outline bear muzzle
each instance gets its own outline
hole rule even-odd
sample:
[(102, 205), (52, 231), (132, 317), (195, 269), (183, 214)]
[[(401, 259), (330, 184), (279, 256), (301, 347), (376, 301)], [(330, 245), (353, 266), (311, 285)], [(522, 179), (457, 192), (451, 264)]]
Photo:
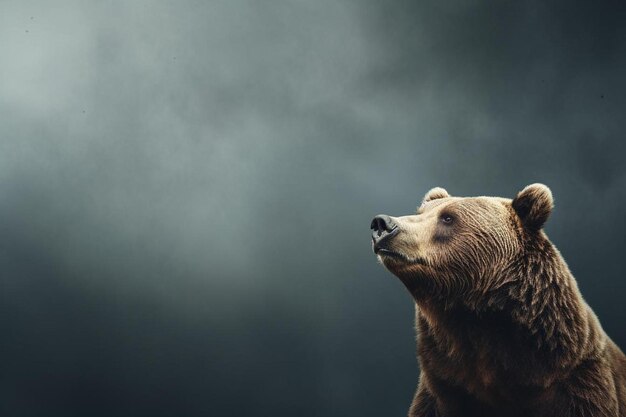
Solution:
[(393, 237), (397, 234), (399, 230), (397, 225), (390, 216), (382, 214), (374, 217), (371, 223), (370, 228), (373, 230), (372, 235), (372, 245), (374, 253), (384, 255), (392, 254), (395, 252), (389, 249), (388, 244)]

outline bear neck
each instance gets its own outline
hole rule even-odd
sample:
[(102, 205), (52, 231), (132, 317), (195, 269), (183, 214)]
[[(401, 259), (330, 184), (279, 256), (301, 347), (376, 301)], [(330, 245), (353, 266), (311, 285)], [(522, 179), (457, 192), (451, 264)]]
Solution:
[(521, 258), (494, 280), (491, 288), (474, 291), (461, 297), (448, 297), (415, 288), (411, 290), (423, 320), (420, 330), (432, 332), (437, 347), (461, 355), (464, 349), (469, 357), (475, 352), (465, 346), (469, 344), (476, 348), (476, 341), (480, 340), (482, 346), (493, 349), (494, 355), (501, 356), (508, 351), (527, 355), (526, 361), (548, 364), (545, 373), (570, 369), (592, 354), (596, 335), (591, 334), (590, 315), (577, 287), (576, 281), (556, 248), (546, 239), (534, 239)]
[(561, 368), (578, 365), (582, 359), (591, 355), (590, 349), (596, 344), (590, 342), (590, 322), (593, 318), (589, 316), (589, 310), (580, 293), (576, 281), (559, 252), (543, 233), (539, 231), (540, 236), (529, 240), (521, 264), (524, 268), (520, 280), (506, 289), (511, 299), (510, 314), (514, 321), (527, 330), (535, 342), (538, 350), (552, 354), (555, 364)]

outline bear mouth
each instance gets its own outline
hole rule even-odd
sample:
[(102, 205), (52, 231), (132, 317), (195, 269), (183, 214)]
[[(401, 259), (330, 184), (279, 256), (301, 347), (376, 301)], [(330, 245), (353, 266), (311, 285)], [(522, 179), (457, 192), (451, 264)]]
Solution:
[(375, 249), (375, 253), (380, 256), (383, 257), (398, 259), (404, 261), (409, 261), (408, 257), (403, 254), (400, 253), (395, 251), (383, 248), (381, 248), (376, 251)]
[(425, 260), (421, 258), (410, 258), (404, 254), (390, 249), (378, 247), (374, 246), (374, 253), (382, 258), (388, 258), (398, 260), (407, 263), (414, 264), (427, 265)]
[(372, 248), (374, 253), (383, 259), (391, 259), (409, 264), (418, 264), (425, 265), (427, 264), (425, 260), (421, 258), (413, 258), (394, 250), (389, 247), (390, 242), (400, 231), (397, 226), (388, 231), (374, 231), (372, 234)]

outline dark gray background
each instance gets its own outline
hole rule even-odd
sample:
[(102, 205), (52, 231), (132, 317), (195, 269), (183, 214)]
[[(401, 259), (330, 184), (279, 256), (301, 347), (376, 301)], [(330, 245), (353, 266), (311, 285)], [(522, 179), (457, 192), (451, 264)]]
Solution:
[(551, 186), (557, 205), (546, 229), (567, 260), (585, 296), (616, 343), (626, 347), (625, 205), (626, 16), (624, 2), (380, 1), (221, 1), (198, 2), (0, 2), (0, 414), (11, 416), (404, 416), (417, 381), (412, 303), (401, 284), (378, 265), (370, 250), (369, 221), (376, 213), (408, 214), (430, 187), (445, 186), (452, 194), (512, 196), (526, 184), (539, 181)]

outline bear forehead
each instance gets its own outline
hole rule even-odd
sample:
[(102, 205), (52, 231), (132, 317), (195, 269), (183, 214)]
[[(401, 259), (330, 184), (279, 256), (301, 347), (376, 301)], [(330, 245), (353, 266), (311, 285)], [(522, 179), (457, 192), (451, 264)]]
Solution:
[(424, 201), (418, 209), (417, 213), (418, 215), (426, 212), (443, 210), (445, 208), (456, 210), (469, 214), (486, 211), (495, 211), (503, 213), (510, 213), (511, 199), (498, 197), (482, 196), (477, 197), (447, 197)]

